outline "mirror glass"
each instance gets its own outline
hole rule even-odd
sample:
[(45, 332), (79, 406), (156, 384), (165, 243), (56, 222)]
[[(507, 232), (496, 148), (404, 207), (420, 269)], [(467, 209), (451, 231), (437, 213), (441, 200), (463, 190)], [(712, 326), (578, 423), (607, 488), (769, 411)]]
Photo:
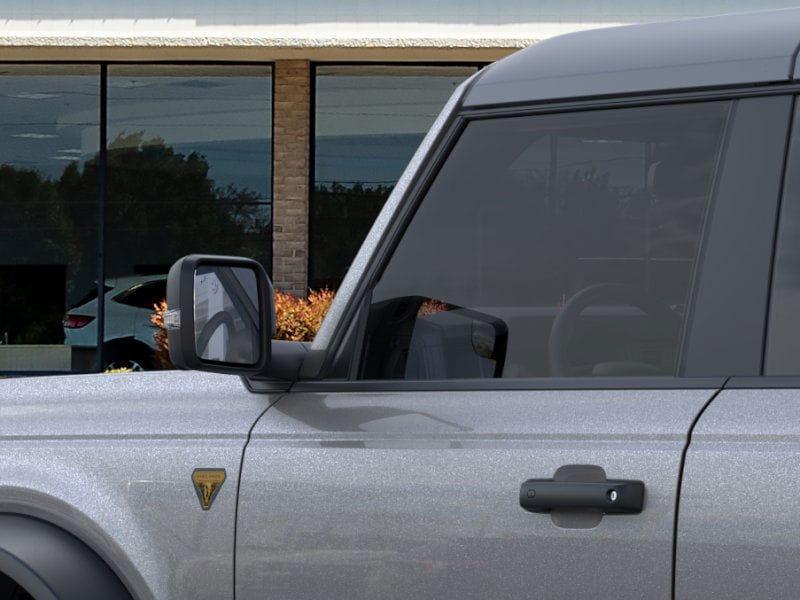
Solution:
[(260, 306), (256, 273), (252, 268), (218, 265), (199, 265), (194, 274), (194, 337), (197, 356), (203, 360), (227, 363), (244, 366), (258, 364), (260, 357)]

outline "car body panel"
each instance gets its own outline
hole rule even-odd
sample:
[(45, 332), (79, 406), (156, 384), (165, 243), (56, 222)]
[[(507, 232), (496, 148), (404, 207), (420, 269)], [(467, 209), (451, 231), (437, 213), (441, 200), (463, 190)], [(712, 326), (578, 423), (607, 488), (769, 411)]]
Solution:
[[(545, 598), (669, 598), (675, 499), (682, 452), (691, 422), (716, 390), (690, 390), (389, 392), (289, 393), (258, 421), (246, 451), (241, 484), (237, 546), (237, 599), (263, 598), (265, 590), (282, 599), (341, 598), (517, 598), (521, 594)], [(549, 514), (530, 514), (519, 507), (519, 485), (528, 478), (549, 478), (561, 465), (590, 463), (604, 468), (608, 478), (644, 480), (647, 494), (644, 512), (638, 515), (608, 516), (594, 529), (565, 529), (554, 525)]]
[(485, 70), (463, 99), (466, 108), (490, 105), (651, 92), (667, 90), (743, 85), (789, 81), (795, 74), (795, 58), (800, 37), (800, 8), (598, 29), (559, 36), (543, 41), (497, 62)]
[(800, 498), (798, 491), (800, 443), (800, 392), (796, 389), (725, 389), (709, 406), (694, 428), (684, 467), (677, 534), (676, 599), (700, 599), (723, 598), (727, 600), (758, 598), (796, 599), (800, 588)]
[[(8, 379), (0, 382), (0, 511), (36, 516), (73, 532), (109, 562), (136, 598), (231, 598), (233, 590), (233, 547), (237, 482), (241, 457), (248, 430), (273, 397), (248, 393), (237, 377), (187, 372), (149, 373)], [(228, 476), (209, 511), (202, 510), (191, 479), (192, 471), (196, 468), (224, 468)]]

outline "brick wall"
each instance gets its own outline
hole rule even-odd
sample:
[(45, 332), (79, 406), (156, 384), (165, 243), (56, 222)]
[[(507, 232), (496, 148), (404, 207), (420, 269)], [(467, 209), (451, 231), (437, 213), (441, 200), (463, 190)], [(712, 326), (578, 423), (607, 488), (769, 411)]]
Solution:
[(274, 81), (275, 90), (274, 103), (273, 212), (273, 282), (277, 289), (305, 297), (307, 293), (308, 279), (308, 225), (310, 122), (310, 66), (307, 60), (280, 60), (275, 62)]

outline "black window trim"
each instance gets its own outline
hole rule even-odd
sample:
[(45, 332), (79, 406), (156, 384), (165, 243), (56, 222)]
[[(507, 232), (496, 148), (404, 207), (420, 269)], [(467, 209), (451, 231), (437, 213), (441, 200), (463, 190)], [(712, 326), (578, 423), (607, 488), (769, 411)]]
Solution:
[[(369, 296), (379, 273), (383, 270), (417, 208), (467, 124), (474, 119), (560, 113), (579, 111), (690, 103), (800, 94), (800, 84), (780, 84), (741, 86), (717, 89), (683, 90), (567, 101), (524, 104), (512, 107), (491, 107), (463, 110), (460, 102), (434, 142), (429, 158), (421, 172), (416, 173), (399, 208), (387, 226), (369, 264), (362, 274), (333, 334), (317, 379), (296, 382), (291, 391), (330, 391), (461, 390), (545, 389), (556, 390), (583, 389), (652, 389), (720, 387), (724, 377), (686, 377), (682, 372), (673, 377), (551, 379), (541, 378), (462, 380), (380, 380), (326, 379), (327, 374), (333, 370), (333, 360), (347, 342), (346, 336), (353, 318), (357, 318)], [(701, 249), (705, 248), (707, 229), (712, 219), (707, 219), (701, 239)], [(248, 387), (256, 391), (259, 386), (257, 381), (249, 381)], [(695, 276), (699, 277), (700, 269), (698, 256)], [(764, 315), (755, 315), (766, 323), (766, 310)], [(685, 334), (682, 346), (689, 340)], [(765, 351), (762, 344), (760, 355)]]
[[(291, 393), (312, 392), (358, 392), (429, 391), (509, 391), (603, 390), (720, 389), (726, 381), (725, 377), (659, 377), (626, 377), (512, 378), (401, 380), (397, 379), (381, 380), (341, 380), (299, 381), (291, 387)], [(254, 392), (259, 389), (253, 386)]]
[[(766, 131), (772, 126), (777, 137), (770, 141), (780, 144), (767, 149), (775, 153), (774, 162), (762, 153), (753, 160), (753, 155), (742, 156), (742, 139), (731, 148), (720, 173), (720, 188), (727, 192), (726, 198), (741, 199), (744, 194), (752, 203), (729, 201), (716, 205), (700, 268), (714, 274), (728, 272), (728, 279), (722, 276), (699, 278), (695, 284), (695, 295), (699, 298), (694, 306), (684, 365), (683, 375), (699, 375), (754, 376), (762, 373), (772, 268), (779, 204), (783, 193), (782, 186), (794, 99), (794, 94), (769, 95), (774, 102), (770, 111), (751, 111), (752, 96), (739, 99), (736, 120), (730, 133), (750, 140), (746, 133), (754, 128)], [(746, 186), (758, 181), (758, 197)], [(723, 358), (716, 350), (721, 346), (732, 350)], [(748, 171), (746, 167), (751, 165), (762, 172)], [(735, 265), (736, 276), (731, 278), (731, 265)], [(748, 215), (746, 211), (754, 206), (758, 209)], [(736, 316), (728, 309), (735, 307)]]
[[(776, 273), (776, 266), (778, 258), (778, 247), (780, 239), (780, 227), (783, 216), (787, 184), (787, 178), (790, 170), (789, 159), (795, 134), (796, 122), (796, 113), (798, 109), (798, 96), (796, 93), (793, 97), (784, 152), (784, 161), (781, 175), (779, 199), (776, 208), (770, 268), (768, 279), (769, 283), (766, 302), (767, 306), (767, 311), (764, 324), (761, 368), (759, 372), (760, 376), (767, 379), (777, 377), (767, 375), (767, 367), (769, 343), (770, 325), (772, 317), (772, 305)], [(780, 375), (780, 379), (788, 379), (792, 376)], [(795, 53), (793, 66), (798, 57)]]
[(684, 374), (687, 369), (686, 355), (690, 345), (692, 334), (695, 328), (695, 311), (701, 275), (706, 265), (707, 251), (710, 230), (716, 209), (722, 172), (731, 136), (732, 123), (736, 116), (739, 98), (731, 100), (718, 150), (714, 169), (711, 196), (706, 209), (700, 234), (698, 252), (693, 265), (687, 299), (687, 311), (681, 330), (681, 339), (678, 354), (676, 367), (677, 373)]
[(757, 376), (739, 376), (731, 378), (725, 388), (736, 389), (793, 389), (795, 390), (800, 389), (800, 376), (776, 376), (761, 375)]

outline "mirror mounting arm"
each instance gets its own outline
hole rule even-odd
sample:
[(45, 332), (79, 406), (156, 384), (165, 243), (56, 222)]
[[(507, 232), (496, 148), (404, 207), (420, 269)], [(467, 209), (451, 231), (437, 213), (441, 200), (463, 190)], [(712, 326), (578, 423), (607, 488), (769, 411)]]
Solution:
[(310, 349), (310, 342), (273, 340), (272, 358), (264, 373), (243, 376), (244, 385), (252, 392), (268, 392), (287, 391), (299, 378), (300, 369)]

